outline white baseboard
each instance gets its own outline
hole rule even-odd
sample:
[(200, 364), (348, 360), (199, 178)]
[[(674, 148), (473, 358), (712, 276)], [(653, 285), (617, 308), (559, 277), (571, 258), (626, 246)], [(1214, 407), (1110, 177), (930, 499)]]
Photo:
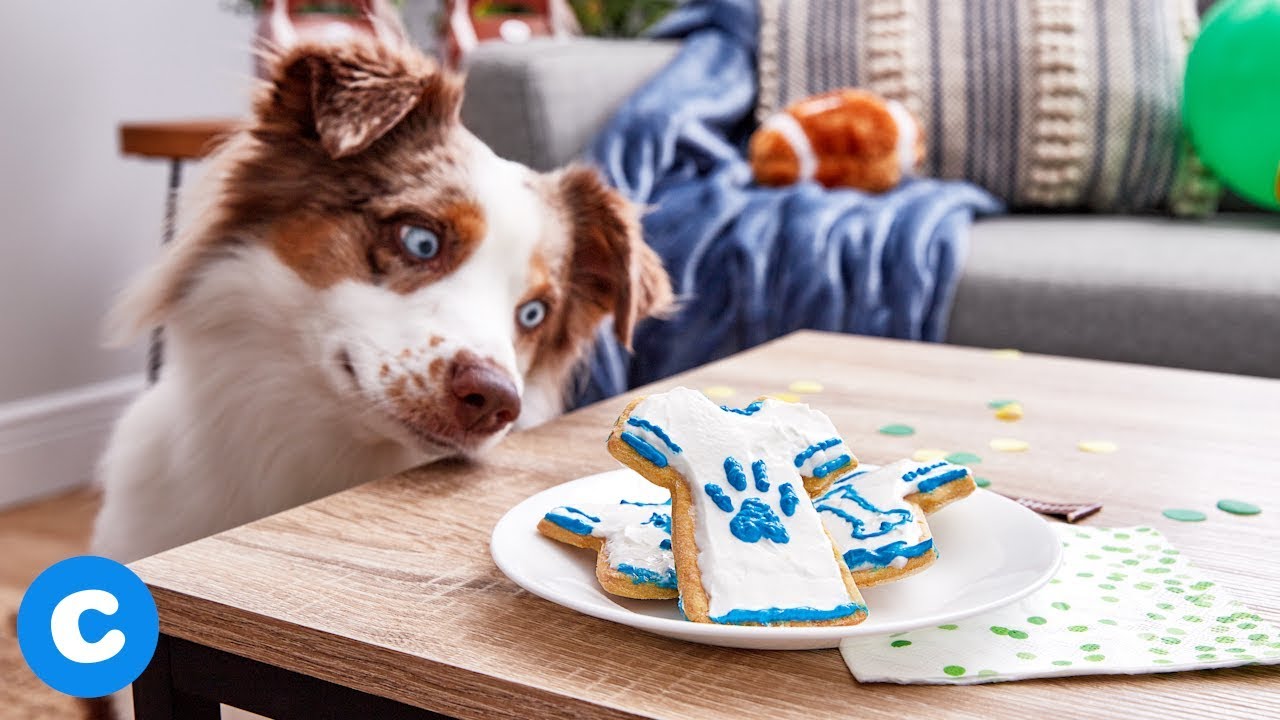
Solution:
[(0, 405), (0, 509), (85, 485), (92, 480), (95, 465), (117, 416), (145, 385), (143, 376), (137, 375)]

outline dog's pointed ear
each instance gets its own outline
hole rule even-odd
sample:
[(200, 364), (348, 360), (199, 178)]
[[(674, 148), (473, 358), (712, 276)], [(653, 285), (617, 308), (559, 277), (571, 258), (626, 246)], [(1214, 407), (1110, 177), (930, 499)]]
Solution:
[(268, 91), (260, 99), (256, 110), (264, 129), (295, 133), (318, 141), (325, 152), (334, 159), (358, 155), (412, 114), (430, 122), (443, 124), (457, 121), (461, 100), (461, 81), (407, 45), (362, 39), (348, 43), (300, 45), (289, 50), (274, 62), (275, 72)]
[(570, 292), (579, 307), (595, 309), (601, 315), (612, 313), (615, 337), (630, 351), (633, 331), (637, 322), (646, 317), (663, 315), (673, 306), (673, 294), (669, 278), (658, 255), (647, 245), (641, 232), (637, 208), (616, 191), (606, 186), (594, 170), (575, 166), (562, 172), (559, 179), (559, 189), (568, 215), (572, 240), (570, 276)]

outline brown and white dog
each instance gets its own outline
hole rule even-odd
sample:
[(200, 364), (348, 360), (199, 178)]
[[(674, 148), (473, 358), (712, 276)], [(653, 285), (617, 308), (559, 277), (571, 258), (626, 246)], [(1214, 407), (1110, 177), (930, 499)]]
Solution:
[(602, 320), (612, 314), (615, 336), (627, 345), (636, 321), (661, 309), (672, 300), (668, 277), (638, 231), (637, 210), (586, 168), (543, 174), (501, 159), (459, 124), (460, 82), (406, 44), (384, 40), (294, 47), (280, 55), (273, 78), (256, 99), (252, 121), (215, 155), (192, 222), (160, 261), (120, 302), (112, 323), (119, 338), (163, 324), (167, 353), (161, 377), (121, 417), (100, 467), (104, 498), (91, 546), (96, 553), (126, 562), (420, 463), (485, 451), (513, 427), (536, 424), (561, 412), (566, 383)]

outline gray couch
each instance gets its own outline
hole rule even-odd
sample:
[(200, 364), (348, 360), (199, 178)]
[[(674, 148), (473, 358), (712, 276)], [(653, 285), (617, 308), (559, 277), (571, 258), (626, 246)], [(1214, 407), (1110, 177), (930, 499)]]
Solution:
[[(1229, 213), (1205, 222), (1156, 217), (1046, 214), (1019, 214), (979, 221), (972, 230), (970, 255), (958, 288), (947, 341), (982, 347), (1014, 347), (1034, 352), (1226, 372), (1280, 377), (1280, 215)], [(579, 40), (482, 45), (469, 60), (464, 122), (500, 154), (544, 171), (576, 159), (622, 101), (672, 58), (679, 46), (670, 42)]]

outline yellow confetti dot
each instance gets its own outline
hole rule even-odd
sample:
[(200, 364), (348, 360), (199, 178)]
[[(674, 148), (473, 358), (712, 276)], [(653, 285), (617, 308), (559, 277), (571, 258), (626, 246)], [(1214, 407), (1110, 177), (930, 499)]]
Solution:
[(1021, 357), (1022, 353), (1019, 349), (1005, 348), (1003, 349), (996, 349), (991, 351), (991, 354), (995, 357), (1002, 359), (1017, 359)]
[(777, 393), (773, 393), (769, 396), (780, 401), (791, 403), (797, 403), (802, 401), (802, 397), (796, 394), (787, 392), (781, 392)]
[(715, 385), (704, 388), (703, 392), (708, 398), (716, 400), (731, 398), (736, 395), (736, 391), (732, 387), (721, 385)]
[(915, 451), (912, 456), (912, 460), (923, 463), (934, 462), (942, 459), (948, 455), (947, 450), (932, 448), (923, 448)]
[(1013, 438), (995, 438), (989, 442), (991, 449), (1002, 452), (1022, 452), (1028, 450), (1031, 445), (1026, 441)]
[(788, 388), (791, 392), (804, 394), (811, 393), (818, 393), (823, 391), (823, 385), (815, 381), (807, 380), (798, 380), (791, 383)]
[(995, 411), (995, 418), (1005, 421), (1016, 421), (1022, 419), (1023, 415), (1023, 407), (1018, 403), (1014, 402), (1003, 405)]
[(1084, 452), (1103, 454), (1112, 453), (1118, 450), (1117, 444), (1113, 442), (1100, 440), (1085, 440), (1078, 443), (1078, 449)]

